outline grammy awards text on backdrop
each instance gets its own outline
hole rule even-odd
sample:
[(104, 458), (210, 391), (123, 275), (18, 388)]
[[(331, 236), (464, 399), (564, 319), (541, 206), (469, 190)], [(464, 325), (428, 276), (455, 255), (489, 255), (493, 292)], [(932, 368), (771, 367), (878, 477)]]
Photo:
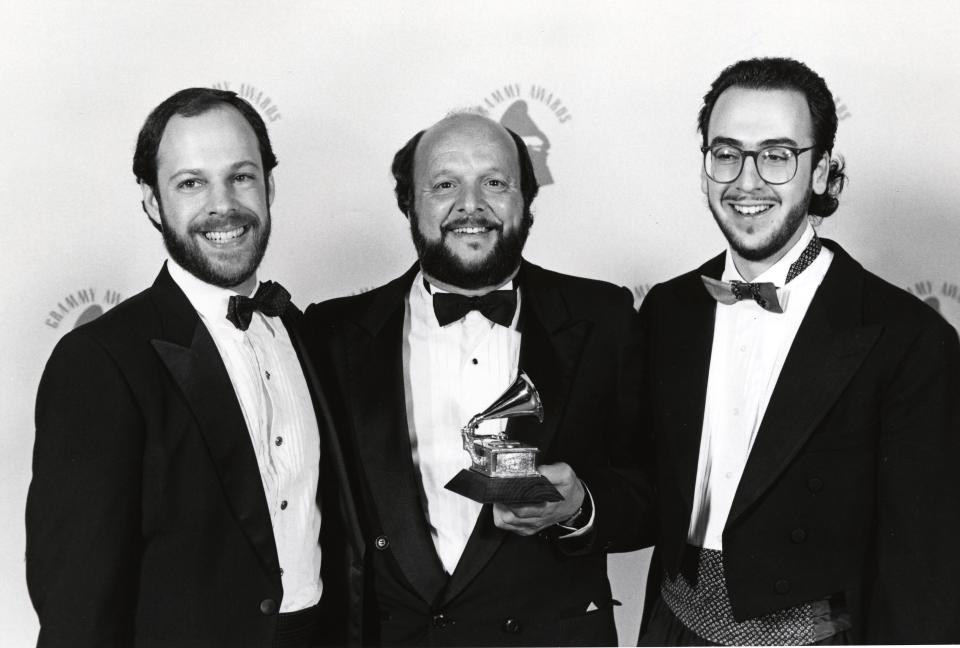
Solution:
[(548, 163), (552, 142), (546, 131), (554, 132), (554, 126), (568, 123), (572, 118), (572, 113), (559, 96), (539, 84), (523, 85), (519, 83), (509, 83), (493, 90), (483, 97), (473, 110), (498, 121), (522, 138), (526, 145), (532, 161), (537, 179), (541, 187), (555, 183)]
[(123, 297), (117, 292), (110, 289), (100, 289), (89, 287), (72, 292), (63, 297), (50, 309), (44, 322), (48, 328), (56, 330), (70, 330), (95, 319), (107, 310), (121, 301)]
[(247, 101), (256, 108), (261, 114), (265, 121), (272, 123), (282, 119), (282, 115), (276, 102), (266, 93), (252, 84), (241, 82), (238, 88), (234, 89), (229, 81), (213, 83), (210, 87), (219, 90), (228, 90), (236, 92), (239, 96)]

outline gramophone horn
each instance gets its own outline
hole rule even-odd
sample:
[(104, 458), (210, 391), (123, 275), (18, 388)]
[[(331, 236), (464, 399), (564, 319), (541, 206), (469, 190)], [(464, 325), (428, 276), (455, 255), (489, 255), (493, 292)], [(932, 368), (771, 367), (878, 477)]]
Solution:
[(543, 408), (538, 392), (529, 377), (524, 372), (520, 372), (511, 386), (487, 408), (482, 412), (472, 417), (467, 426), (471, 430), (475, 430), (482, 422), (492, 419), (510, 418), (519, 416), (532, 415), (537, 416), (539, 422), (543, 422)]

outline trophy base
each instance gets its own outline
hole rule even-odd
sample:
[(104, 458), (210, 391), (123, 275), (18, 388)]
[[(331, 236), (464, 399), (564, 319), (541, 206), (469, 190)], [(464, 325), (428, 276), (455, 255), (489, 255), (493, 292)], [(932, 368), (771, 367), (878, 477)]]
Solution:
[(476, 471), (464, 469), (446, 484), (445, 488), (479, 503), (523, 504), (562, 501), (563, 497), (549, 481), (541, 475), (522, 477), (490, 477)]

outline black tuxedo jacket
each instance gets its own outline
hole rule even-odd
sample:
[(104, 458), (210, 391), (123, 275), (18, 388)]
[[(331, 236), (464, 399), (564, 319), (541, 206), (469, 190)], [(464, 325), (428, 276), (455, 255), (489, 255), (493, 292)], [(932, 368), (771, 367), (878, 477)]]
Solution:
[(585, 541), (557, 540), (545, 536), (523, 537), (496, 529), (489, 504), (484, 507), (454, 574), (445, 574), (431, 539), (418, 475), (412, 460), (405, 406), (403, 367), (405, 301), (417, 268), (384, 286), (361, 295), (326, 302), (306, 309), (306, 328), (321, 374), (326, 375), (338, 426), (343, 426), (345, 451), (354, 462), (368, 554), (370, 637), (385, 644), (446, 645), (610, 645), (616, 642), (605, 552), (635, 548), (652, 541), (652, 481), (642, 464), (653, 459), (638, 425), (639, 387), (637, 321), (629, 292), (604, 283), (561, 275), (524, 262), (517, 279), (522, 291), (520, 368), (528, 373), (542, 398), (546, 418), (541, 425), (532, 417), (510, 419), (506, 433), (540, 449), (540, 463), (566, 461), (589, 488), (597, 505), (594, 531)]
[[(864, 270), (834, 242), (822, 241), (836, 255), (794, 339), (741, 478), (722, 537), (726, 579), (735, 617), (742, 620), (808, 601), (841, 595), (852, 613), (854, 641), (871, 643), (960, 643), (960, 491), (956, 474), (960, 457), (960, 350), (956, 332), (927, 305)], [(717, 303), (705, 292), (700, 274), (720, 279), (724, 262), (722, 254), (697, 270), (652, 288), (641, 308), (645, 349), (647, 412), (657, 443), (661, 522), (654, 566), (675, 577), (680, 567), (692, 506)], [(658, 595), (659, 577), (651, 577), (647, 601)]]
[[(234, 390), (214, 342), (194, 309), (164, 267), (152, 287), (63, 337), (48, 362), (38, 391), (33, 476), (27, 503), (27, 582), (41, 625), (38, 644), (42, 646), (272, 646), (283, 594), (276, 547), (257, 462)], [(343, 624), (331, 630), (331, 641), (358, 643), (359, 614), (351, 625), (345, 608), (351, 577), (355, 595), (360, 592), (359, 563), (362, 548), (339, 448), (325, 400), (309, 367), (305, 365), (322, 439), (321, 472), (324, 603)], [(282, 319), (299, 354), (298, 313), (292, 305)]]

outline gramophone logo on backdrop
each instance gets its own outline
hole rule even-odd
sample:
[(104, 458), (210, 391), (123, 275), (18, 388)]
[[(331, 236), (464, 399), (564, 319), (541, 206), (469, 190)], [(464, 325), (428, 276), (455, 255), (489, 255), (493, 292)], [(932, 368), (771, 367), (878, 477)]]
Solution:
[(505, 127), (513, 131), (526, 143), (534, 168), (538, 183), (542, 186), (553, 184), (554, 180), (549, 165), (551, 142), (548, 132), (553, 132), (557, 125), (565, 124), (572, 119), (572, 114), (560, 98), (545, 87), (535, 84), (523, 86), (517, 82), (503, 86), (487, 94), (475, 108), (476, 112), (497, 120)]
[(960, 288), (957, 284), (946, 281), (921, 281), (905, 288), (932, 307), (960, 332)]
[(71, 330), (95, 319), (122, 300), (121, 294), (109, 289), (101, 290), (92, 287), (78, 290), (65, 296), (49, 311), (44, 323), (47, 327), (57, 330)]

